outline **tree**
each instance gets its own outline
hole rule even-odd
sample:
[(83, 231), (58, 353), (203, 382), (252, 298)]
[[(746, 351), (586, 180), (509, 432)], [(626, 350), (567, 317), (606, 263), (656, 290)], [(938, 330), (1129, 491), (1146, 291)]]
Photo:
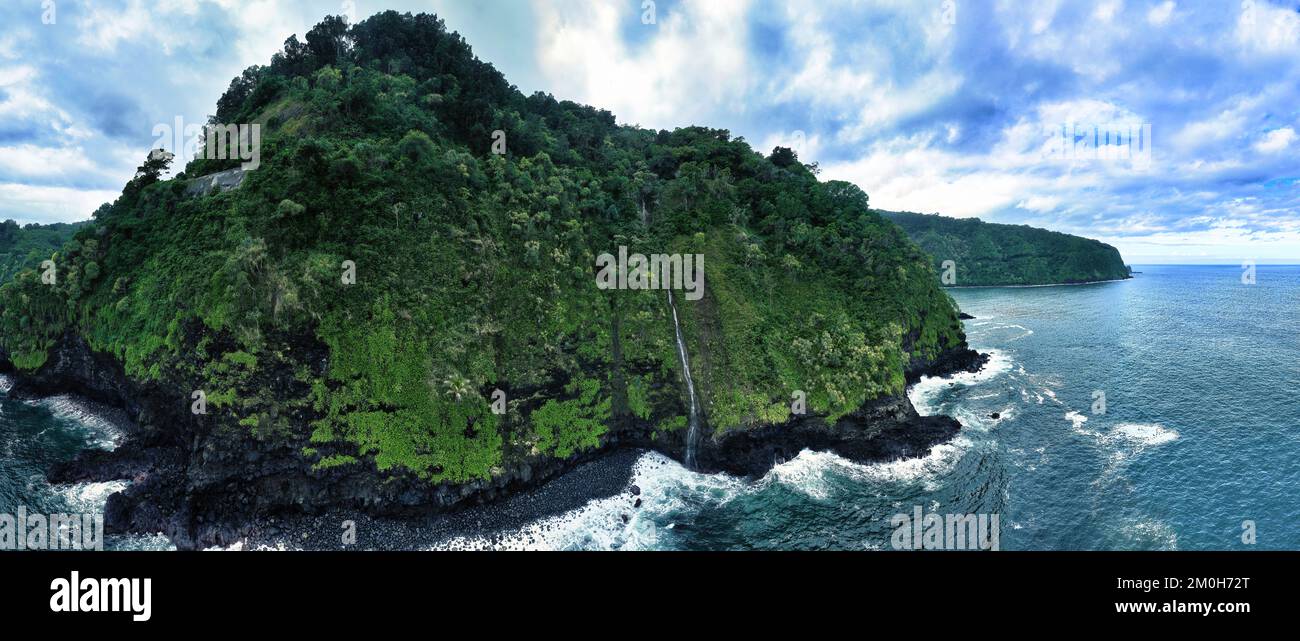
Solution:
[(348, 27), (346, 18), (339, 16), (327, 16), (324, 20), (315, 26), (306, 36), (308, 53), (312, 56), (316, 68), (326, 66), (335, 65), (351, 51), (353, 43), (348, 33)]
[(769, 159), (775, 166), (786, 169), (799, 165), (797, 154), (792, 149), (778, 146), (773, 151)]

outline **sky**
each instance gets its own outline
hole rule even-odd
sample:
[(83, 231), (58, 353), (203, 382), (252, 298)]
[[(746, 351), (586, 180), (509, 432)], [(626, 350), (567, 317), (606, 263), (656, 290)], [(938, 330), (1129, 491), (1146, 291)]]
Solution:
[(852, 181), (869, 193), (873, 207), (1032, 225), (1098, 239), (1117, 246), (1129, 263), (1300, 263), (1300, 0), (405, 0), (6, 0), (0, 8), (0, 219), (45, 223), (87, 219), (100, 204), (113, 200), (144, 158), (178, 124), (203, 124), (232, 78), (251, 64), (266, 64), (291, 33), (300, 36), (328, 13), (360, 19), (384, 9), (436, 13), (525, 93), (537, 91), (611, 110), (622, 123), (661, 129), (698, 125), (728, 129), (765, 153), (778, 145), (794, 148), (805, 163), (818, 163), (821, 178)]

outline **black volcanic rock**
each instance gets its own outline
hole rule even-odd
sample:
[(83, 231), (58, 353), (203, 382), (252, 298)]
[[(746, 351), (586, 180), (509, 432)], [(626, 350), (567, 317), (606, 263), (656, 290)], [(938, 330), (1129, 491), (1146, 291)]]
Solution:
[[(619, 450), (655, 449), (681, 461), (684, 453), (684, 436), (680, 432), (655, 439), (647, 424), (616, 425), (601, 448), (565, 459), (539, 459), (513, 466), (489, 482), (431, 484), (407, 477), (386, 475), (369, 466), (319, 471), (306, 468), (293, 449), (304, 445), (262, 442), (245, 433), (209, 428), (187, 412), (188, 399), (172, 396), (155, 385), (138, 385), (128, 380), (114, 359), (92, 352), (81, 338), (68, 334), (56, 344), (46, 365), (34, 373), (14, 372), (6, 354), (0, 352), (0, 361), (15, 379), (10, 395), (24, 399), (71, 392), (125, 409), (131, 421), (125, 441), (115, 452), (88, 451), (48, 472), (51, 483), (131, 480), (128, 489), (110, 496), (104, 513), (107, 533), (163, 533), (180, 549), (226, 546), (262, 531), (278, 517), (354, 509), (375, 516), (407, 518), (495, 501), (544, 484), (589, 461)], [(853, 461), (872, 462), (923, 456), (934, 446), (953, 438), (962, 426), (949, 416), (920, 417), (905, 395), (877, 399), (831, 426), (818, 417), (805, 417), (783, 424), (727, 433), (704, 441), (698, 456), (701, 469), (755, 477), (806, 449), (832, 451)], [(947, 351), (929, 364), (916, 363), (908, 378), (978, 370), (988, 358), (965, 347)], [(178, 428), (164, 431), (149, 426), (160, 424)], [(618, 491), (584, 488), (594, 493)]]

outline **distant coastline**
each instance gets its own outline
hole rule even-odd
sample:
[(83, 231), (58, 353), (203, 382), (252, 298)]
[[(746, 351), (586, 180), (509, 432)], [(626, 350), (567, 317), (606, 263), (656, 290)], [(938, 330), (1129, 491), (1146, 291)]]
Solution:
[(1131, 276), (1129, 268), (1118, 249), (1097, 240), (1023, 225), (989, 223), (976, 219), (957, 219), (936, 215), (881, 211), (882, 215), (896, 224), (929, 255), (944, 286), (1029, 286), (1067, 284), (1085, 284), (1125, 279)]
[(1091, 281), (1072, 283), (1056, 283), (1024, 285), (963, 285), (945, 286), (945, 289), (975, 289), (996, 288), (1000, 289), (1023, 288), (1039, 288), (1090, 285), (1122, 282), (1133, 280), (1132, 276), (1126, 278)]

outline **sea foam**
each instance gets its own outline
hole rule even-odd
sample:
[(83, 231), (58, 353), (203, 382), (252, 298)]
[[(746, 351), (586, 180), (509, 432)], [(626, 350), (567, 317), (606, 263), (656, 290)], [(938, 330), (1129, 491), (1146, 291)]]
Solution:
[(1141, 447), (1147, 447), (1160, 445), (1175, 441), (1180, 437), (1178, 432), (1158, 424), (1121, 423), (1115, 426), (1108, 436), (1108, 440), (1120, 440), (1136, 444)]
[(109, 481), (105, 482), (81, 483), (54, 486), (55, 492), (61, 496), (67, 504), (70, 512), (81, 513), (103, 513), (108, 499), (112, 494), (125, 490), (130, 483), (123, 481)]
[(929, 415), (935, 413), (937, 406), (934, 401), (944, 388), (954, 385), (970, 387), (996, 378), (1009, 371), (1012, 365), (1012, 359), (1005, 351), (993, 349), (986, 350), (990, 360), (977, 372), (961, 372), (945, 377), (923, 377), (908, 389), (908, 398), (921, 415)]
[(666, 531), (674, 529), (674, 519), (686, 517), (700, 504), (721, 504), (746, 491), (750, 484), (738, 478), (722, 474), (707, 475), (693, 472), (662, 454), (651, 452), (638, 459), (634, 467), (631, 483), (641, 489), (642, 508), (633, 508), (634, 497), (627, 493), (591, 501), (580, 508), (536, 521), (520, 529), (490, 536), (460, 536), (432, 545), (430, 550), (622, 550), (655, 549), (663, 547)]
[(84, 399), (69, 395), (58, 395), (31, 402), (49, 411), (55, 418), (75, 423), (86, 430), (88, 438), (88, 447), (99, 449), (112, 450), (119, 446), (125, 437), (125, 431), (107, 415), (108, 409)]

